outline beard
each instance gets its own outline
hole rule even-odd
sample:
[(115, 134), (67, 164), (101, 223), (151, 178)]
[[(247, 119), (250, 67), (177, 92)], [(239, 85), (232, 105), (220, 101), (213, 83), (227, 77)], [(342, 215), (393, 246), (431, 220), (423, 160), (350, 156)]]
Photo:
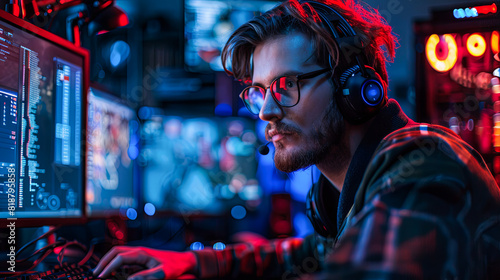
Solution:
[(343, 138), (345, 134), (345, 128), (342, 116), (336, 106), (335, 102), (331, 101), (319, 123), (314, 123), (312, 131), (310, 135), (306, 135), (297, 128), (281, 123), (276, 123), (276, 129), (284, 131), (291, 132), (302, 139), (302, 142), (307, 144), (292, 152), (288, 152), (284, 149), (282, 144), (278, 143), (275, 149), (274, 159), (275, 165), (278, 169), (284, 172), (289, 173), (300, 169), (304, 169), (314, 164), (323, 163), (327, 157), (332, 160), (326, 164), (331, 167), (341, 169), (349, 159), (350, 151), (347, 142)]

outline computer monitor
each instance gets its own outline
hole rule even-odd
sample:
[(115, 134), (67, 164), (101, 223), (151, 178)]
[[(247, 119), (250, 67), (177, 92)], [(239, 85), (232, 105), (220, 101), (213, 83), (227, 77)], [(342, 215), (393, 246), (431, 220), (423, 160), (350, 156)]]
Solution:
[(158, 212), (188, 215), (216, 216), (236, 213), (237, 219), (242, 218), (241, 214), (247, 210), (253, 210), (258, 204), (262, 194), (260, 186), (256, 176), (257, 162), (255, 152), (258, 145), (255, 130), (255, 120), (234, 117), (228, 118), (207, 117), (199, 118), (186, 118), (175, 116), (156, 116), (144, 122), (142, 130), (143, 145), (141, 151), (141, 163), (143, 167), (143, 184), (144, 202)]
[(185, 55), (185, 68), (189, 71), (196, 72), (223, 71), (220, 56), (222, 48), (233, 31), (246, 22), (256, 16), (268, 10), (277, 5), (281, 1), (274, 1), (252, 0), (247, 1), (231, 0), (184, 0), (185, 14), (184, 20), (185, 45), (184, 49)]
[(86, 208), (88, 217), (104, 217), (124, 215), (129, 208), (136, 209), (138, 202), (134, 187), (134, 161), (138, 155), (139, 133), (139, 124), (134, 110), (124, 104), (121, 100), (95, 85), (91, 85), (88, 96), (87, 150), (86, 189)]
[(59, 224), (84, 220), (84, 170), (86, 102), (86, 93), (88, 88), (89, 56), (87, 51), (76, 47), (69, 42), (0, 10), (0, 184), (0, 219), (4, 224), (7, 218), (17, 218), (16, 226), (30, 226)]

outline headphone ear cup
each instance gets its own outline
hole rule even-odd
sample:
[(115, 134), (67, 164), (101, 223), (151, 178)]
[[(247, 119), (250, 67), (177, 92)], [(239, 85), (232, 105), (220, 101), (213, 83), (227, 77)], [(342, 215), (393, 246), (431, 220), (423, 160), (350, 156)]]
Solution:
[(314, 228), (315, 232), (324, 237), (329, 237), (337, 235), (337, 219), (336, 215), (340, 194), (333, 186), (324, 184), (321, 177), (320, 181), (312, 186), (308, 194), (306, 202), (306, 213)]
[(340, 110), (346, 120), (351, 123), (356, 124), (362, 123), (373, 117), (385, 104), (387, 100), (386, 90), (379, 75), (371, 67), (365, 66), (368, 77), (364, 77), (359, 69), (359, 66), (355, 66), (342, 74), (340, 78), (340, 87), (336, 93), (336, 99)]

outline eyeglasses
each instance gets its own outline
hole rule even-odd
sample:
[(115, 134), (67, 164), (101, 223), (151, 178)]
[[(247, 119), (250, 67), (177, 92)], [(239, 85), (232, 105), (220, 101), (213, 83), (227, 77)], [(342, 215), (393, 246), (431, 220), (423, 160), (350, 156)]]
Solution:
[[(329, 68), (322, 69), (307, 73), (291, 76), (285, 76), (279, 77), (272, 81), (269, 87), (273, 98), (281, 107), (292, 107), (298, 104), (300, 96), (299, 80), (310, 79), (332, 70)], [(250, 86), (241, 91), (240, 97), (249, 111), (253, 114), (258, 115), (263, 106), (267, 89), (260, 86)]]

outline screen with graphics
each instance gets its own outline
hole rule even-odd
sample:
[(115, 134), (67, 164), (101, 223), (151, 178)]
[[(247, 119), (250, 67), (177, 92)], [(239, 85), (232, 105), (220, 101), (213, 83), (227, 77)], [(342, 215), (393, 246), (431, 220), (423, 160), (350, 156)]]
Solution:
[(172, 212), (181, 214), (190, 213), (213, 215), (227, 214), (235, 205), (242, 205), (248, 209), (256, 208), (261, 197), (261, 188), (256, 177), (257, 161), (255, 153), (257, 145), (257, 138), (255, 132), (255, 122), (251, 120), (242, 118), (184, 118), (172, 116), (153, 117), (145, 122), (142, 129), (143, 144), (140, 157), (143, 168), (143, 193), (145, 202), (151, 204), (156, 210)]
[(11, 15), (1, 12), (0, 17), (0, 206), (0, 218), (66, 218), (81, 217), (83, 213), (83, 177), (84, 131), (83, 112), (85, 85), (85, 64), (88, 60), (87, 53), (48, 33), (26, 25), (20, 28), (16, 25), (16, 19), (11, 19)]
[(185, 0), (185, 24), (184, 28), (185, 34), (185, 65), (187, 70), (195, 72), (218, 71), (223, 71), (220, 56), (222, 49), (232, 32), (240, 26), (254, 17), (272, 8), (280, 2), (274, 1), (252, 0), (248, 1), (226, 0)]
[(139, 139), (138, 132), (139, 124), (137, 120), (135, 111), (123, 104), (116, 98), (98, 89), (91, 87), (88, 96), (87, 152), (86, 189), (87, 214), (92, 217), (101, 216), (118, 215), (120, 211), (125, 211), (129, 208), (135, 208), (138, 203), (134, 195), (134, 160), (138, 154), (138, 146)]

